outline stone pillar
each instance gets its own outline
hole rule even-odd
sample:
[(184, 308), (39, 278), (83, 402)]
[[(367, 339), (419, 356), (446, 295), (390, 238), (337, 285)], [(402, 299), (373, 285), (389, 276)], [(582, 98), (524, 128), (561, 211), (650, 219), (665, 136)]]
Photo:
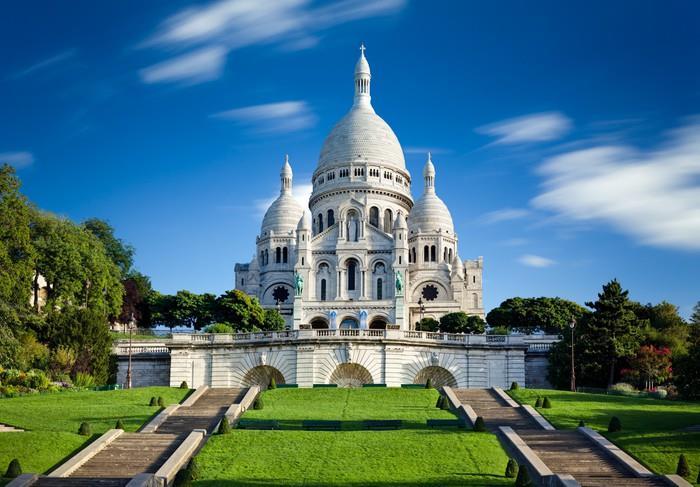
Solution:
[(293, 304), (293, 323), (292, 330), (299, 330), (302, 323), (302, 313), (303, 315), (302, 302), (303, 300), (301, 296), (295, 296)]

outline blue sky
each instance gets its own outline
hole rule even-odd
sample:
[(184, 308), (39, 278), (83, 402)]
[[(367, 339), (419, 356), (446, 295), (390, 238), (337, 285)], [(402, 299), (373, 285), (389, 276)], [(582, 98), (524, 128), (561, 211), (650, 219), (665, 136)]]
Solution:
[(307, 187), (324, 137), (352, 103), (352, 74), (360, 41), (365, 41), (373, 75), (372, 91), (374, 108), (392, 126), (405, 150), (415, 198), (422, 192), (421, 168), (430, 149), (437, 169), (437, 191), (453, 212), (462, 258), (485, 257), (485, 306), (490, 309), (509, 296), (559, 296), (582, 302), (594, 298), (602, 283), (616, 277), (631, 291), (631, 298), (644, 302), (672, 301), (686, 316), (700, 297), (700, 36), (700, 5), (690, 1), (473, 2), (345, 0), (334, 4), (293, 0), (270, 2), (235, 0), (206, 2), (128, 1), (16, 2), (2, 6), (0, 29), (0, 158), (17, 166), (26, 194), (41, 207), (79, 221), (94, 216), (111, 221), (120, 236), (137, 247), (136, 264), (163, 293), (184, 289), (217, 292), (233, 287), (233, 264), (251, 259), (265, 201), (277, 195), (279, 168), (288, 152), (299, 191)]

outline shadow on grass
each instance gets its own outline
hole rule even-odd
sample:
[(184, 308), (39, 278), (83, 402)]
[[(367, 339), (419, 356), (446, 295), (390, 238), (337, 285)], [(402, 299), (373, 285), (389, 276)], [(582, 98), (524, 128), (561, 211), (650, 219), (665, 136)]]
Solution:
[(54, 470), (94, 442), (102, 435), (100, 434), (94, 434), (81, 445), (65, 456), (49, 468), (42, 472), (43, 474), (47, 474)]
[(290, 482), (288, 478), (275, 478), (262, 480), (250, 479), (226, 480), (222, 479), (210, 480), (198, 480), (192, 485), (204, 487), (210, 487), (219, 486), (230, 487), (234, 486), (239, 487), (276, 486), (284, 485), (314, 487), (326, 487), (330, 486), (343, 487), (383, 487), (390, 486), (413, 487), (426, 487), (489, 486), (512, 485), (513, 480), (500, 476), (484, 474), (471, 474), (463, 473), (459, 479), (449, 478), (439, 478), (428, 480), (424, 482), (386, 481), (373, 482), (369, 481), (340, 481), (336, 482), (316, 481), (305, 479), (294, 482)]
[[(460, 428), (455, 426), (447, 427), (428, 427), (426, 421), (414, 421), (402, 420), (401, 426), (397, 428), (367, 428), (365, 424), (364, 420), (346, 420), (340, 421), (342, 429), (338, 430), (315, 428), (303, 428), (303, 420), (285, 420), (263, 419), (249, 419), (243, 418), (246, 424), (251, 425), (258, 423), (262, 425), (270, 423), (272, 421), (276, 421), (278, 426), (275, 430), (306, 431), (384, 431), (411, 430), (440, 431), (444, 430), (448, 432), (471, 430), (471, 428)], [(239, 427), (235, 429), (246, 431), (259, 429), (251, 426), (244, 428)], [(372, 419), (368, 421), (377, 421), (377, 419)]]

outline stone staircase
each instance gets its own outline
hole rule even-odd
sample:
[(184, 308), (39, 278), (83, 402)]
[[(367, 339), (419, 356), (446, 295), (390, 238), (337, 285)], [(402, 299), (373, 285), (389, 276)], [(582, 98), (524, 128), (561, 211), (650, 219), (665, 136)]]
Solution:
[(23, 432), (24, 430), (22, 429), (0, 423), (0, 433), (13, 432)]
[(622, 487), (663, 486), (668, 484), (656, 477), (636, 477), (625, 468), (623, 464), (613, 459), (604, 452), (599, 445), (577, 430), (559, 430), (551, 431), (542, 429), (539, 424), (520, 408), (511, 407), (491, 389), (454, 389), (456, 396), (464, 404), (470, 405), (478, 416), (483, 416), (486, 425), (491, 431), (498, 432), (501, 426), (511, 427), (515, 431), (554, 474), (570, 474), (584, 487)]

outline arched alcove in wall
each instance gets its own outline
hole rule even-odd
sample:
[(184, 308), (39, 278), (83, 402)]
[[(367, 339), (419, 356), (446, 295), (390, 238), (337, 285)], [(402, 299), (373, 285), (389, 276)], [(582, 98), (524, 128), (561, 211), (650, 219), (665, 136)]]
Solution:
[(317, 318), (313, 318), (310, 322), (312, 329), (328, 329), (329, 327), (329, 323), (327, 319), (322, 317), (315, 317)]
[(447, 386), (453, 388), (457, 388), (457, 382), (453, 374), (448, 370), (439, 366), (429, 366), (420, 370), (416, 375), (413, 381), (414, 384), (425, 384), (429, 378), (430, 379), (433, 387), (438, 388), (438, 387)]
[(338, 365), (332, 374), (329, 380), (329, 383), (336, 384), (340, 387), (353, 388), (362, 387), (363, 384), (372, 384), (373, 380), (369, 371), (364, 367), (358, 364), (352, 363), (344, 363)]
[(242, 382), (244, 387), (250, 387), (257, 384), (263, 390), (267, 389), (272, 378), (274, 377), (276, 384), (285, 384), (285, 379), (282, 373), (276, 368), (266, 365), (262, 365), (251, 368), (245, 375)]

